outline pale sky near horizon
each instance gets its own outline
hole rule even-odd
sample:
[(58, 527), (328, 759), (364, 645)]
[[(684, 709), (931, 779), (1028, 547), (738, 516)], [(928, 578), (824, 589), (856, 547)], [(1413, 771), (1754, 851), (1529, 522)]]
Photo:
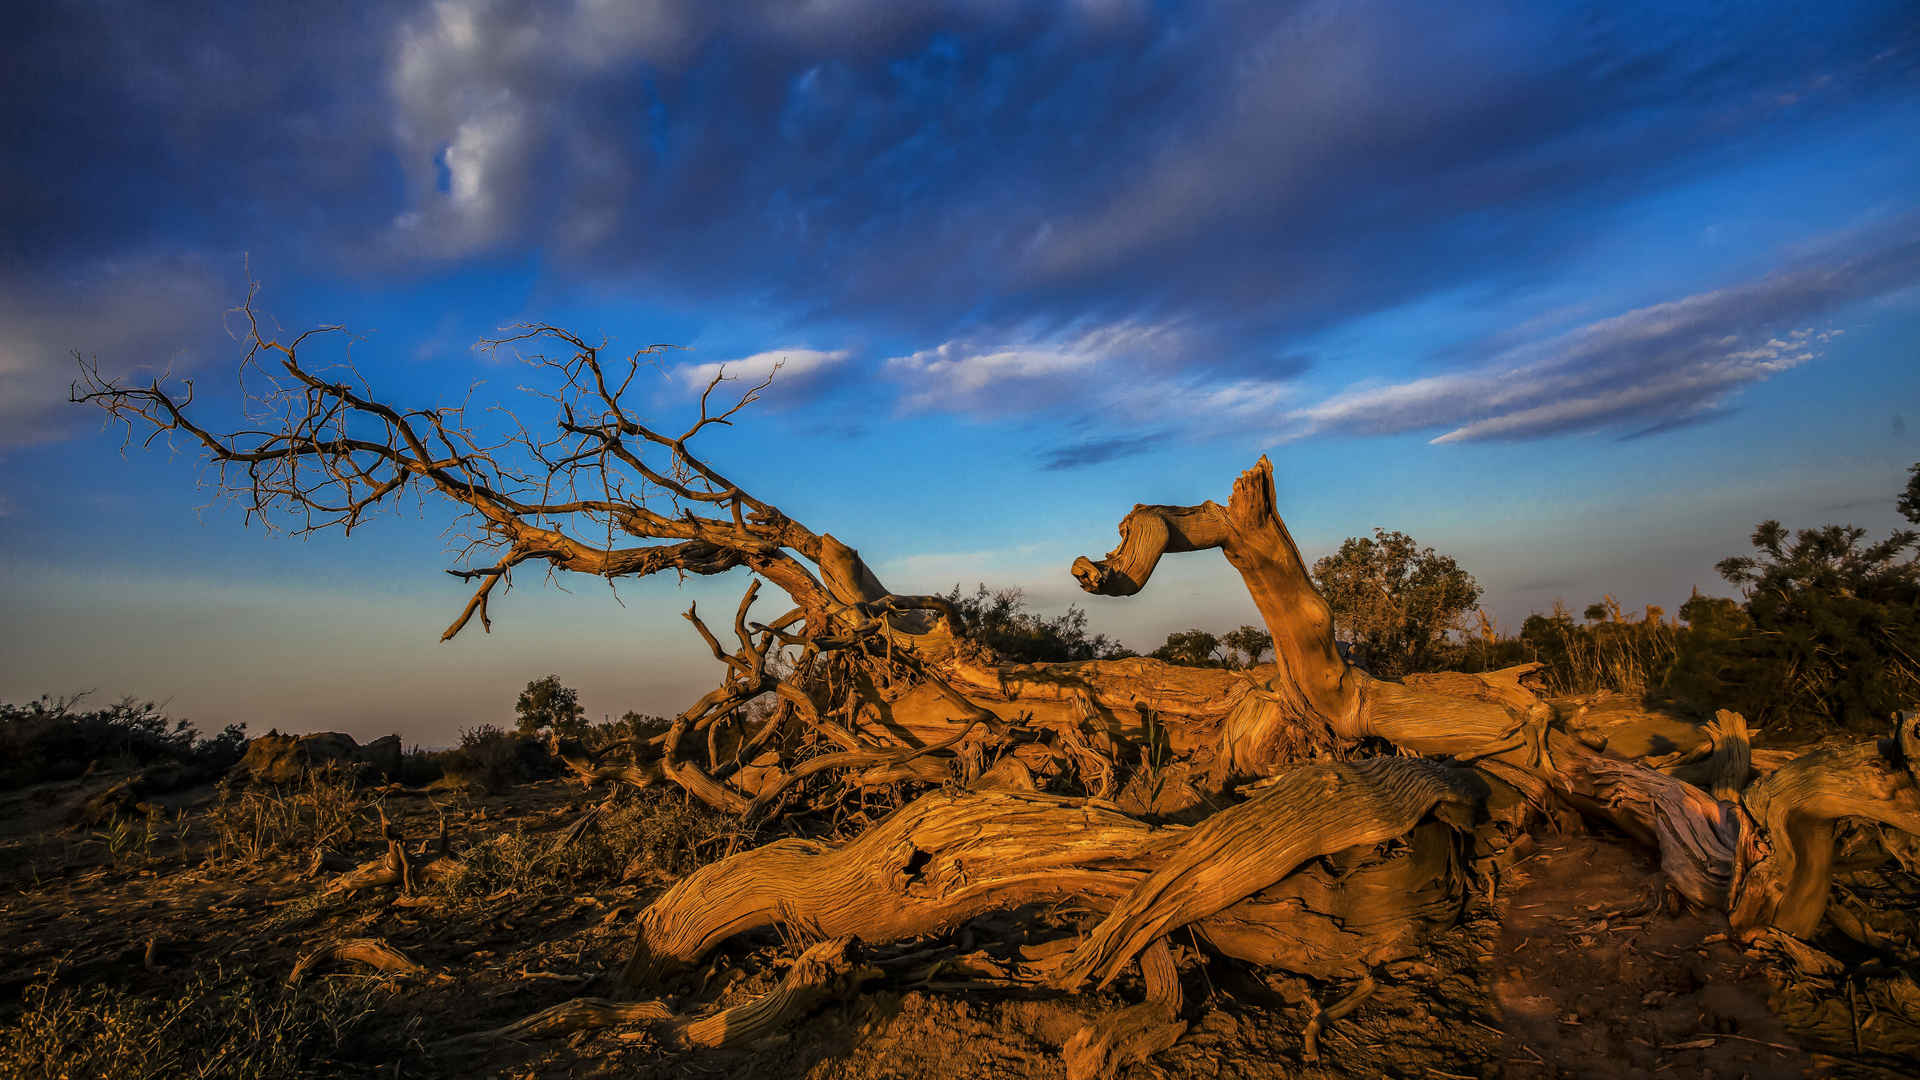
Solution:
[(508, 721), (517, 689), (548, 671), (579, 688), (591, 715), (677, 711), (720, 676), (678, 612), (731, 610), (745, 579), (545, 582), (530, 572), (494, 604), (495, 631), (437, 642), (468, 590), (445, 574), (444, 507), (410, 503), (350, 537), (272, 535), (208, 498), (192, 453), (130, 447), (65, 398), (77, 349), (116, 373), (165, 368), (194, 378), (210, 426), (242, 420), (224, 314), (259, 280), (259, 307), (287, 326), (348, 325), (359, 370), (398, 404), (523, 402), (524, 369), (467, 347), (502, 325), (546, 320), (619, 347), (682, 344), (643, 392), (653, 415), (684, 418), (703, 374), (785, 364), (766, 400), (708, 451), (755, 494), (857, 546), (896, 591), (1018, 585), (1045, 612), (1081, 604), (1097, 628), (1145, 651), (1173, 630), (1252, 622), (1252, 605), (1217, 555), (1173, 558), (1136, 599), (1085, 598), (1066, 572), (1075, 555), (1104, 553), (1131, 504), (1225, 498), (1235, 472), (1270, 454), (1285, 515), (1310, 559), (1380, 525), (1457, 556), (1506, 627), (1556, 601), (1677, 605), (1692, 587), (1726, 593), (1712, 568), (1770, 516), (1794, 528), (1846, 520), (1883, 534), (1920, 441), (1920, 30), (1909, 4), (1469, 5), (1081, 2), (521, 3), (442, 0), (279, 12), (260, 6), (43, 5), (16, 14), (0, 71), (7, 136), (0, 194), (0, 701), (76, 693), (161, 699), (205, 726), (328, 728), (441, 745), (475, 723)]

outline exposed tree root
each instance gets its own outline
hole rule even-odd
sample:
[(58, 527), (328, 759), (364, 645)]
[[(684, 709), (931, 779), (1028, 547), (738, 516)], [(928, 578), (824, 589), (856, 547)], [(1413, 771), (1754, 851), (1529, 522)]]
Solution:
[(287, 978), (290, 985), (298, 985), (311, 971), (328, 964), (344, 961), (359, 963), (388, 974), (423, 974), (425, 969), (379, 938), (363, 938), (332, 942), (305, 953), (298, 960)]
[(1069, 1080), (1087, 1080), (1110, 1075), (1125, 1067), (1144, 1060), (1172, 1046), (1186, 1030), (1187, 1024), (1179, 1018), (1182, 1002), (1177, 968), (1164, 937), (1151, 942), (1139, 955), (1147, 992), (1145, 1001), (1097, 1020), (1076, 1032), (1063, 1047), (1063, 1057)]
[(434, 852), (431, 856), (410, 853), (400, 832), (390, 824), (382, 807), (379, 811), (380, 830), (387, 843), (387, 850), (382, 856), (343, 873), (323, 892), (322, 896), (352, 895), (371, 889), (397, 886), (403, 896), (411, 896), (433, 880), (454, 870), (460, 864), (449, 852), (444, 823)]
[(1366, 1001), (1379, 986), (1370, 973), (1363, 977), (1356, 987), (1334, 1004), (1323, 1009), (1315, 1003), (1312, 1009), (1310, 1018), (1304, 1029), (1302, 1055), (1307, 1062), (1319, 1061), (1318, 1039), (1326, 1024), (1345, 1017)]
[(543, 1038), (583, 1030), (637, 1023), (652, 1025), (652, 1032), (671, 1044), (686, 1048), (713, 1048), (748, 1043), (775, 1033), (829, 1000), (846, 996), (881, 972), (860, 963), (855, 939), (843, 937), (817, 943), (803, 952), (773, 991), (752, 1000), (695, 1017), (681, 1016), (662, 1001), (620, 1003), (598, 998), (575, 998), (508, 1025), (461, 1038), (482, 1040)]

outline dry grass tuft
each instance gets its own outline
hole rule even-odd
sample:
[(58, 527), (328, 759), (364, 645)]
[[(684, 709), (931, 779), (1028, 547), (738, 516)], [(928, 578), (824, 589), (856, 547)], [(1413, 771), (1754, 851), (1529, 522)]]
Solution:
[(139, 996), (113, 986), (61, 987), (53, 976), (26, 989), (21, 1013), (0, 1038), (0, 1076), (26, 1078), (111, 1077), (121, 1080), (171, 1078), (271, 1080), (278, 1078), (361, 1075), (366, 1067), (335, 1059), (371, 1011), (369, 984), (333, 980), (299, 993), (265, 981), (228, 974), (217, 967), (157, 996)]
[(212, 834), (209, 856), (217, 860), (255, 860), (275, 852), (297, 852), (321, 849), (341, 851), (353, 846), (356, 826), (362, 823), (370, 807), (351, 771), (331, 768), (310, 772), (304, 786), (285, 789), (236, 789), (223, 783), (216, 801), (205, 817)]
[(529, 833), (520, 826), (460, 852), (458, 869), (436, 882), (436, 890), (453, 899), (492, 895), (503, 892), (526, 894), (569, 891), (585, 885), (669, 881), (740, 848), (752, 835), (734, 818), (693, 803), (679, 792), (639, 792), (618, 805), (600, 812), (568, 842), (561, 835)]

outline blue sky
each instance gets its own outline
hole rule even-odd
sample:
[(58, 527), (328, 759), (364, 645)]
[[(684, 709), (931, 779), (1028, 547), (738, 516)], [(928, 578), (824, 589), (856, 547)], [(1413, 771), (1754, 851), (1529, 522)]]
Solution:
[(346, 539), (245, 529), (187, 454), (131, 448), (65, 399), (76, 349), (114, 372), (193, 376), (208, 423), (242, 416), (225, 313), (260, 281), (259, 308), (287, 326), (348, 325), (359, 370), (396, 402), (526, 402), (526, 368), (470, 347), (501, 326), (540, 319), (619, 346), (679, 343), (645, 391), (655, 416), (683, 417), (705, 372), (783, 369), (764, 403), (707, 451), (760, 496), (858, 546), (897, 591), (1017, 584), (1048, 611), (1079, 602), (1099, 627), (1142, 649), (1176, 629), (1250, 622), (1253, 609), (1219, 559), (1180, 559), (1130, 601), (1081, 597), (1065, 570), (1076, 554), (1105, 552), (1130, 505), (1224, 497), (1235, 471), (1271, 454), (1286, 515), (1311, 557), (1379, 524), (1457, 555), (1506, 626), (1556, 600), (1676, 604), (1763, 519), (1892, 527), (1894, 494), (1920, 450), (1920, 31), (1908, 5), (1507, 5), (1060, 3), (443, 3), (151, 9), (70, 2), (24, 13), (5, 47), (0, 224), (0, 699), (77, 691), (162, 698), (202, 723), (402, 733), (428, 744), (509, 716), (517, 687), (550, 670), (580, 689), (592, 714), (675, 710), (719, 676), (676, 614), (693, 600), (728, 606), (744, 581), (552, 582), (525, 573), (496, 605), (494, 633), (436, 641), (466, 594), (448, 577), (443, 507), (411, 504)]

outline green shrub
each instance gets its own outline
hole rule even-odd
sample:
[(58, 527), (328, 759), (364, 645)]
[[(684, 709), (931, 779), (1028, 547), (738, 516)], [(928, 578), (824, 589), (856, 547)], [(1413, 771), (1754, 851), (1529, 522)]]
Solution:
[(981, 641), (1007, 660), (1025, 663), (1118, 659), (1136, 654), (1102, 634), (1089, 634), (1086, 612), (1074, 605), (1064, 614), (1049, 619), (1027, 609), (1023, 592), (1017, 588), (992, 591), (982, 582), (972, 596), (964, 596), (957, 584), (945, 597), (962, 615), (974, 640)]
[(1791, 533), (1774, 520), (1761, 524), (1751, 538), (1757, 553), (1723, 560), (1718, 568), (1723, 577), (1744, 589), (1745, 604), (1695, 597), (1683, 611), (1692, 626), (1664, 695), (1680, 706), (1704, 712), (1716, 707), (1736, 709), (1761, 726), (1810, 730), (1835, 725), (1858, 731), (1883, 731), (1892, 713), (1920, 705), (1920, 533), (1901, 529), (1882, 542), (1866, 543), (1863, 528), (1833, 525)]
[(1337, 632), (1349, 643), (1351, 659), (1371, 674), (1388, 679), (1413, 672), (1435, 670), (1455, 660), (1459, 653), (1452, 640), (1466, 615), (1474, 609), (1482, 592), (1476, 581), (1453, 558), (1420, 546), (1407, 534), (1375, 528), (1373, 538), (1348, 537), (1337, 551), (1313, 564), (1312, 578), (1332, 611)]

